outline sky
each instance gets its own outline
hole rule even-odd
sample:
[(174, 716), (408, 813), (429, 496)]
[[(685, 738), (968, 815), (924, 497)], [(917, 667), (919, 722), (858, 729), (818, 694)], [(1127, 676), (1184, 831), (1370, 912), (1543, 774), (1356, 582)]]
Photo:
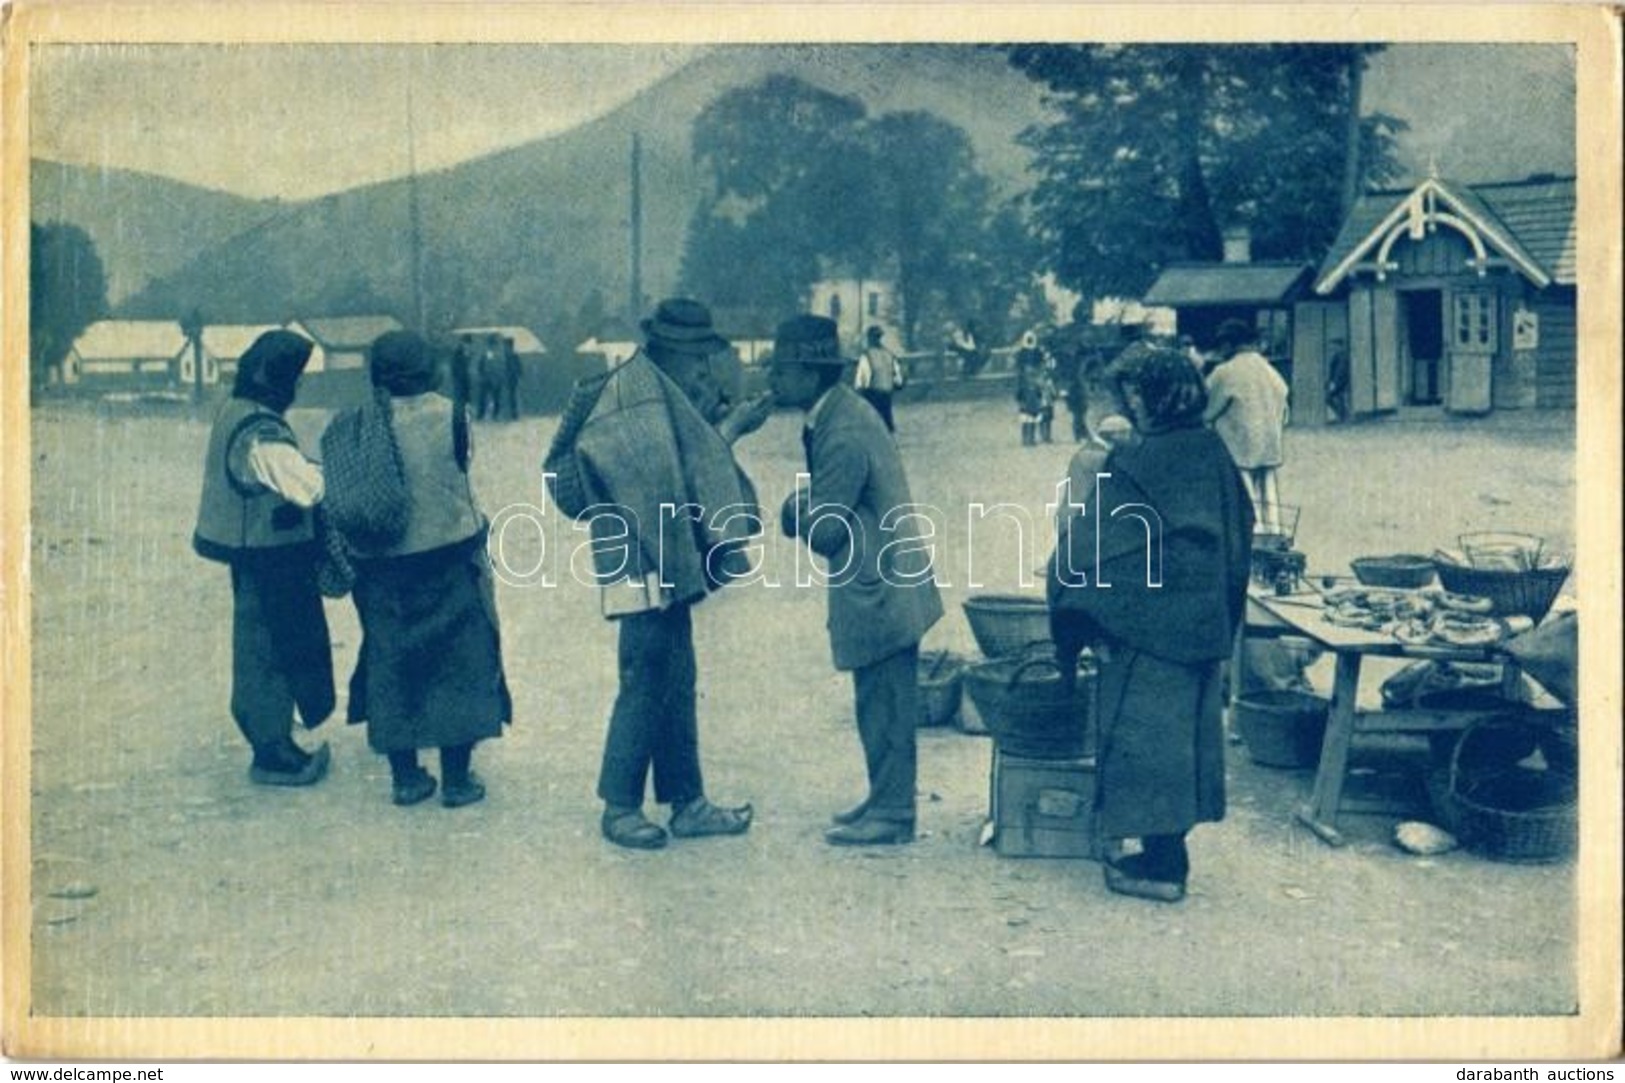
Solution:
[[(420, 47), (348, 45), (104, 45), (36, 46), (33, 56), (32, 155), (78, 165), (102, 164), (147, 172), (252, 197), (309, 198), (407, 173), (409, 85), (417, 168), (432, 170), (558, 132), (606, 112), (700, 53), (704, 45), (482, 45)], [(1418, 174), (1434, 159), (1444, 175), (1467, 181), (1514, 178), (1530, 171), (1573, 172), (1575, 163), (1573, 62), (1570, 48), (1559, 45), (1405, 45), (1394, 45), (1373, 59), (1365, 86), (1365, 109), (1405, 116), (1413, 126), (1402, 142), (1407, 164)], [(1508, 149), (1518, 168), (1508, 173)]]
[(415, 155), (419, 169), (434, 170), (567, 129), (608, 111), (693, 57), (696, 47), (652, 45), (481, 45), (417, 47), (344, 45), (42, 46), (33, 55), (32, 156), (81, 165), (105, 164), (157, 174), (247, 196), (304, 199), (408, 173), (407, 86), (411, 87)]

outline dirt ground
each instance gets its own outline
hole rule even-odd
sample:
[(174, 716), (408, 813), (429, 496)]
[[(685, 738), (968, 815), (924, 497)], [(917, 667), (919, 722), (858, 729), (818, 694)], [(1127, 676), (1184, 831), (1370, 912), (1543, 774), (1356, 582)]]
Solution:
[[(1193, 833), (1191, 897), (1174, 908), (1109, 895), (1093, 862), (1004, 858), (977, 843), (987, 808), (988, 740), (947, 729), (922, 733), (920, 841), (875, 853), (832, 849), (819, 838), (829, 813), (860, 796), (862, 770), (846, 678), (830, 669), (820, 591), (794, 588), (796, 548), (769, 538), (762, 564), (780, 587), (735, 586), (696, 612), (706, 784), (718, 801), (754, 800), (757, 822), (746, 837), (677, 842), (661, 853), (622, 852), (599, 839), (593, 784), (614, 677), (614, 628), (598, 617), (595, 592), (570, 580), (566, 558), (581, 536), (547, 515), (548, 553), (522, 519), (505, 535), (510, 568), (554, 567), (556, 584), (504, 585), (498, 593), (516, 723), (475, 757), (491, 796), (466, 810), (390, 805), (387, 768), (340, 713), (312, 736), (333, 744), (333, 774), (313, 790), (271, 791), (246, 782), (247, 752), (227, 713), (230, 603), (226, 572), (189, 551), (205, 424), (181, 413), (140, 417), (48, 404), (33, 419), (32, 1011), (46, 1016), (1298, 1016), (1563, 1014), (1576, 1009), (1574, 865), (1512, 866), (1460, 852), (1420, 859), (1390, 845), (1395, 817), (1344, 816), (1349, 845), (1332, 850), (1291, 821), (1311, 774), (1260, 768), (1230, 746), (1230, 815)], [(1314, 569), (1341, 573), (1357, 554), (1430, 550), (1471, 529), (1528, 529), (1573, 547), (1573, 415), (1529, 412), (1470, 422), (1410, 419), (1290, 434), (1282, 498), (1302, 507), (1298, 539)], [(946, 510), (939, 560), (949, 613), (925, 645), (974, 651), (959, 604), (975, 589), (1009, 590), (1048, 553), (1047, 529), (1017, 545), (1010, 521), (967, 522), (969, 502), (1022, 504), (1042, 526), (1068, 447), (1019, 448), (1014, 410), (1002, 401), (904, 405), (899, 438), (917, 499)], [(476, 481), (487, 511), (541, 500), (539, 465), (554, 422), (534, 419), (478, 428)], [(741, 447), (768, 509), (789, 492), (801, 454), (798, 416), (781, 415)], [(357, 621), (348, 601), (328, 603), (341, 694), (358, 646)]]

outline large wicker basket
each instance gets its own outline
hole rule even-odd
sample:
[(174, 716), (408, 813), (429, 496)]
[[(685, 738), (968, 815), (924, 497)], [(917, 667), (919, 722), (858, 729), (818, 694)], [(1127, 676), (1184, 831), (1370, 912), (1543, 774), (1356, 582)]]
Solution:
[(1031, 653), (1023, 657), (990, 660), (970, 666), (965, 672), (965, 688), (1002, 753), (1034, 759), (1077, 759), (1092, 754), (1092, 713), (1094, 678), (1092, 664), (1080, 664), (1077, 680), (1069, 686), (1051, 654)]
[(960, 711), (963, 690), (962, 673), (964, 666), (963, 660), (946, 651), (932, 651), (921, 655), (918, 664), (918, 684), (921, 715), (918, 724), (922, 728), (948, 725), (955, 720)]
[(1043, 598), (1023, 595), (985, 594), (971, 596), (962, 604), (979, 649), (989, 658), (1001, 658), (1016, 654), (1034, 643), (1045, 642), (1051, 639), (1048, 604)]
[(1440, 560), (1435, 564), (1440, 584), (1444, 590), (1458, 594), (1483, 596), (1493, 602), (1495, 614), (1502, 616), (1525, 615), (1538, 623), (1546, 616), (1569, 575), (1569, 567), (1535, 568), (1523, 571), (1467, 567)]
[(1450, 825), (1465, 846), (1487, 857), (1501, 861), (1536, 863), (1561, 859), (1574, 851), (1577, 840), (1577, 780), (1572, 773), (1548, 765), (1544, 770), (1518, 764), (1505, 770), (1476, 773), (1461, 770), (1462, 753), (1479, 734), (1508, 726), (1507, 722), (1479, 723), (1466, 731), (1454, 750), (1450, 767), (1448, 797), (1454, 823)]

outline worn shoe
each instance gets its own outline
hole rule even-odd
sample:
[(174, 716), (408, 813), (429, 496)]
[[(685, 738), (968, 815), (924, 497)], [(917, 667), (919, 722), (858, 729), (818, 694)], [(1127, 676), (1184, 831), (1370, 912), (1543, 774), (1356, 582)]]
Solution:
[(753, 808), (749, 803), (735, 807), (726, 807), (713, 804), (703, 796), (674, 811), (670, 821), (670, 832), (674, 837), (687, 838), (742, 834), (749, 829), (753, 816)]
[(607, 840), (625, 848), (652, 850), (664, 847), (668, 840), (666, 831), (646, 818), (641, 809), (612, 807), (606, 807), (601, 820), (601, 832)]
[(1132, 865), (1126, 869), (1122, 864), (1104, 864), (1105, 883), (1109, 890), (1115, 893), (1161, 902), (1174, 903), (1181, 901), (1185, 895), (1185, 886), (1184, 882), (1155, 879), (1134, 873)]
[(441, 803), (444, 807), (450, 809), (462, 807), (482, 801), (486, 795), (486, 789), (483, 782), (471, 771), (466, 778), (458, 783), (447, 782), (443, 787)]
[(395, 805), (403, 807), (414, 805), (426, 800), (433, 795), (437, 787), (436, 779), (427, 771), (420, 767), (415, 772), (394, 779), (392, 789), (392, 800)]
[(302, 766), (281, 770), (254, 764), (249, 768), (249, 778), (251, 782), (262, 785), (292, 787), (311, 785), (321, 780), (328, 771), (331, 756), (328, 744), (324, 742), (305, 761)]
[(848, 809), (834, 813), (831, 817), (832, 824), (839, 826), (846, 826), (854, 824), (861, 820), (868, 813), (869, 803), (866, 798), (864, 801)]
[(824, 836), (827, 843), (839, 846), (893, 845), (912, 843), (916, 832), (912, 821), (884, 820), (866, 816), (851, 824), (833, 827), (827, 830)]

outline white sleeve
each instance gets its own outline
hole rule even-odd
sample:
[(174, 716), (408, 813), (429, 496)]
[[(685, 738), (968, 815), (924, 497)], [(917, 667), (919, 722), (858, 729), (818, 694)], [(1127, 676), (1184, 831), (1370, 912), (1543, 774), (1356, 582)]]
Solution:
[(247, 461), (256, 481), (300, 507), (309, 508), (320, 502), (324, 494), (324, 481), (320, 467), (310, 461), (293, 445), (279, 441), (256, 441), (251, 444)]
[(872, 381), (872, 368), (869, 360), (868, 351), (864, 351), (859, 358), (854, 376), (854, 387), (860, 390), (870, 388)]

